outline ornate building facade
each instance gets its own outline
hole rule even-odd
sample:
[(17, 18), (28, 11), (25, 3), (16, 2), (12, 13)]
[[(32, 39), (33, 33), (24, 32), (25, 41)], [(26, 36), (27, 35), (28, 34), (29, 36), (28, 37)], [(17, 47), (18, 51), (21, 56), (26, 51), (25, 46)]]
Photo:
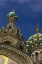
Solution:
[(42, 34), (41, 34), (39, 29), (38, 26), (39, 28), (38, 23), (37, 21), (36, 31), (37, 32), (30, 37), (28, 39), (27, 43), (28, 53), (32, 59), (33, 63), (36, 64), (42, 64)]
[(23, 37), (21, 33), (20, 34), (20, 29), (16, 27), (16, 24), (15, 24), (18, 18), (18, 17), (15, 11), (13, 9), (12, 12), (8, 13), (7, 15), (7, 19), (9, 23), (8, 24), (6, 28), (2, 27), (0, 30), (0, 63), (3, 64), (39, 64), (37, 63), (42, 64), (42, 35), (39, 31), (38, 26), (37, 24), (36, 34), (33, 35), (29, 38), (27, 42), (26, 41)]

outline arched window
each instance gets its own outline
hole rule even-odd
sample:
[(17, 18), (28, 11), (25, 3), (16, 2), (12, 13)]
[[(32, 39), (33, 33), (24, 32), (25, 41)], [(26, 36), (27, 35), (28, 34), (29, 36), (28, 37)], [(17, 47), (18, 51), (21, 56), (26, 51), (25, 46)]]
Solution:
[(19, 45), (19, 49), (22, 50), (23, 50), (23, 49), (22, 45)]
[(38, 60), (39, 59), (38, 54), (38, 52), (34, 53), (36, 54), (36, 60)]

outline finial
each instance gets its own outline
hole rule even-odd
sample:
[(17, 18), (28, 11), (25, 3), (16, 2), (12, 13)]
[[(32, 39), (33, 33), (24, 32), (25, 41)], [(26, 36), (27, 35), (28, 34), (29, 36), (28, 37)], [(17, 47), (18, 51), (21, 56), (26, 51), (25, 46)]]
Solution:
[(14, 8), (13, 6), (12, 12), (14, 12)]
[(11, 11), (14, 12), (14, 10)]
[(39, 33), (40, 32), (39, 28), (38, 23), (37, 21), (36, 32), (37, 33)]

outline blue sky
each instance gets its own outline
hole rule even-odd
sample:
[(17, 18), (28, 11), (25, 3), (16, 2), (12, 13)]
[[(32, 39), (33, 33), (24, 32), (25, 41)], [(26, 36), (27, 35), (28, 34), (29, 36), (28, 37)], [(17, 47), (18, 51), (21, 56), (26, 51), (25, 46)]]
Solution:
[(19, 27), (23, 36), (26, 40), (33, 34), (35, 34), (36, 26), (36, 24), (37, 20), (39, 24), (41, 29), (42, 29), (42, 0), (0, 0), (0, 29), (3, 25), (5, 28), (8, 23), (7, 19), (7, 15), (13, 8), (13, 6), (18, 16), (18, 19), (16, 23), (17, 27)]

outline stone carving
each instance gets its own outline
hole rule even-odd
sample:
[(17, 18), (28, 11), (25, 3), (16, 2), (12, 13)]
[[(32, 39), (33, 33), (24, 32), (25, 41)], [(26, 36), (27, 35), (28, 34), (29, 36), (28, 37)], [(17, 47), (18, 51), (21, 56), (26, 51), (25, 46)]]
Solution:
[(15, 23), (18, 17), (14, 11), (13, 11), (11, 12), (7, 15), (7, 18), (9, 22), (6, 28), (4, 28), (4, 27), (0, 29), (0, 54), (8, 57), (11, 58), (11, 59), (16, 61), (21, 64), (33, 64), (31, 60), (27, 54), (26, 42), (22, 35), (21, 36), (20, 29), (16, 27)]
[(32, 62), (30, 58), (24, 53), (17, 49), (8, 45), (2, 44), (0, 44), (0, 54), (8, 57), (16, 61), (21, 64), (32, 64)]

